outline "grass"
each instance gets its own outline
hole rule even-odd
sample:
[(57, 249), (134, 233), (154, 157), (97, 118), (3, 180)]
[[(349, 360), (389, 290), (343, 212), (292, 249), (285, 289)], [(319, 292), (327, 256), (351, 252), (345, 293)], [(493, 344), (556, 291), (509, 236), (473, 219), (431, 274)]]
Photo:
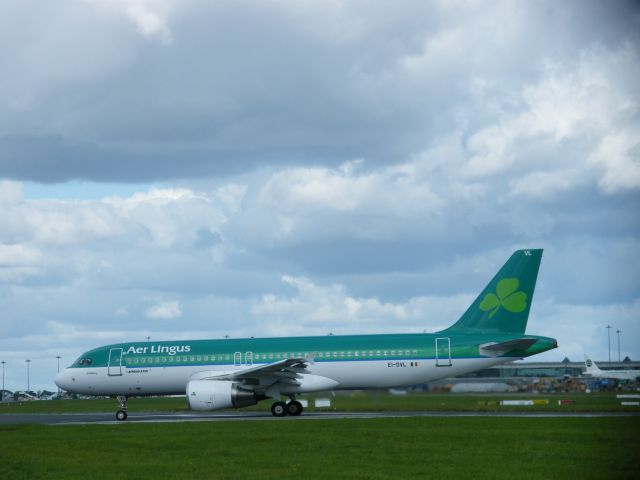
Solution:
[(320, 479), (451, 478), (455, 476), (474, 478), (564, 479), (639, 478), (640, 470), (636, 457), (640, 447), (640, 417), (620, 418), (489, 418), (479, 417), (311, 420), (225, 422), (207, 423), (87, 425), (82, 426), (0, 425), (0, 461), (3, 477), (14, 479), (143, 479), (150, 478), (191, 479), (288, 478)]
[[(415, 393), (399, 396), (375, 392), (355, 392), (350, 394), (340, 394), (334, 397), (329, 394), (317, 395), (332, 400), (332, 411), (636, 411), (640, 412), (640, 407), (623, 407), (613, 393), (569, 394), (453, 394)], [(112, 399), (97, 399), (93, 400), (62, 400), (0, 404), (0, 413), (32, 413), (115, 412), (118, 403)], [(184, 397), (167, 397), (165, 398), (134, 398), (129, 400), (129, 412), (175, 411), (184, 411), (188, 410)], [(508, 407), (492, 405), (481, 405), (481, 403), (492, 402), (503, 399), (532, 399), (549, 399), (549, 406)], [(265, 401), (246, 410), (255, 411), (268, 411), (272, 402)], [(577, 402), (573, 405), (557, 406), (558, 399), (573, 399)], [(314, 396), (305, 396), (309, 401), (310, 411), (314, 411), (313, 404)]]

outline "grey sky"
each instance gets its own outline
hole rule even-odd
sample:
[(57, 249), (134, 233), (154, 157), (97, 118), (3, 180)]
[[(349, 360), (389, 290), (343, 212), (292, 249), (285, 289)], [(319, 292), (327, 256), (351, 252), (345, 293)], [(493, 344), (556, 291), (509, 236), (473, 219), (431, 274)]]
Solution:
[(50, 359), (61, 353), (67, 363), (83, 350), (99, 344), (151, 336), (155, 338), (434, 330), (453, 322), (515, 248), (546, 248), (528, 331), (559, 338), (561, 348), (542, 358), (607, 356), (605, 324), (623, 330), (623, 354), (639, 358), (640, 152), (640, 13), (636, 2), (302, 2), (298, 1), (246, 2), (83, 0), (50, 3), (21, 0), (0, 5), (0, 231), (0, 353), (12, 366), (8, 379), (20, 389), (25, 358), (33, 358), (35, 385), (51, 386)]

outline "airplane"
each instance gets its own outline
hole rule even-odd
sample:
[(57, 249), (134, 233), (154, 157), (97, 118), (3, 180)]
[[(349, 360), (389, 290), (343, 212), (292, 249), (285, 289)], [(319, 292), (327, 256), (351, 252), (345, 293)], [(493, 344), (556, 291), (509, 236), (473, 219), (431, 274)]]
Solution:
[[(557, 339), (524, 334), (526, 327), (543, 249), (516, 250), (457, 322), (450, 327), (432, 334), (422, 333), (312, 336), (304, 337), (259, 338), (121, 343), (103, 346), (86, 352), (56, 376), (55, 383), (60, 389), (79, 394), (116, 396), (119, 404), (115, 419), (122, 421), (127, 419), (127, 400), (131, 397), (157, 395), (186, 395), (190, 409), (201, 411), (246, 407), (267, 399), (274, 399), (270, 412), (277, 417), (301, 415), (303, 407), (295, 396), (319, 391), (402, 387), (460, 375), (528, 357), (558, 347)], [(281, 397), (289, 398), (288, 402), (281, 401)]]
[(584, 355), (586, 370), (585, 375), (595, 378), (600, 378), (635, 381), (640, 378), (640, 370), (601, 370), (596, 364), (588, 355)]

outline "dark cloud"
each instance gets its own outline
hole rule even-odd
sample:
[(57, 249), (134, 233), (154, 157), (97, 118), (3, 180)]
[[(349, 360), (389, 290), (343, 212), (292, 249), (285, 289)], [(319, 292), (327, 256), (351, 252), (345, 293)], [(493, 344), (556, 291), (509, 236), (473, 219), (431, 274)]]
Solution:
[[(35, 34), (29, 38), (8, 24), (7, 42), (0, 49), (7, 60), (4, 91), (0, 97), (5, 106), (0, 122), (4, 126), (0, 144), (0, 175), (12, 179), (59, 182), (71, 179), (134, 182), (226, 175), (268, 164), (336, 164), (352, 158), (366, 158), (374, 164), (402, 162), (460, 124), (461, 116), (469, 119), (467, 135), (493, 119), (489, 108), (470, 108), (474, 82), (480, 81), (503, 95), (539, 77), (546, 60), (571, 61), (594, 44), (616, 49), (627, 42), (638, 45), (637, 12), (634, 2), (617, 2), (617, 9), (596, 2), (524, 4), (430, 4), (403, 2), (393, 7), (360, 4), (303, 6), (292, 3), (258, 5), (244, 2), (176, 4), (167, 9), (160, 3), (147, 6), (161, 26), (154, 30), (115, 2), (111, 10), (96, 3), (66, 3), (50, 9), (30, 8), (28, 3), (5, 3), (6, 18), (28, 17), (35, 26), (46, 14), (54, 17), (45, 29), (55, 42)], [(116, 39), (117, 50), (101, 39)]]

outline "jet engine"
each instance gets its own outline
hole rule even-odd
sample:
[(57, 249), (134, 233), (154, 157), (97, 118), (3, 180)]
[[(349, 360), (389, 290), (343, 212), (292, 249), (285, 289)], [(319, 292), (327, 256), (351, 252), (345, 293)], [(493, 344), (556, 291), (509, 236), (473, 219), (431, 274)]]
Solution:
[(194, 410), (214, 410), (233, 407), (237, 408), (255, 405), (258, 399), (254, 391), (243, 389), (240, 383), (230, 381), (216, 380), (193, 380), (188, 383), (186, 392), (190, 408)]

